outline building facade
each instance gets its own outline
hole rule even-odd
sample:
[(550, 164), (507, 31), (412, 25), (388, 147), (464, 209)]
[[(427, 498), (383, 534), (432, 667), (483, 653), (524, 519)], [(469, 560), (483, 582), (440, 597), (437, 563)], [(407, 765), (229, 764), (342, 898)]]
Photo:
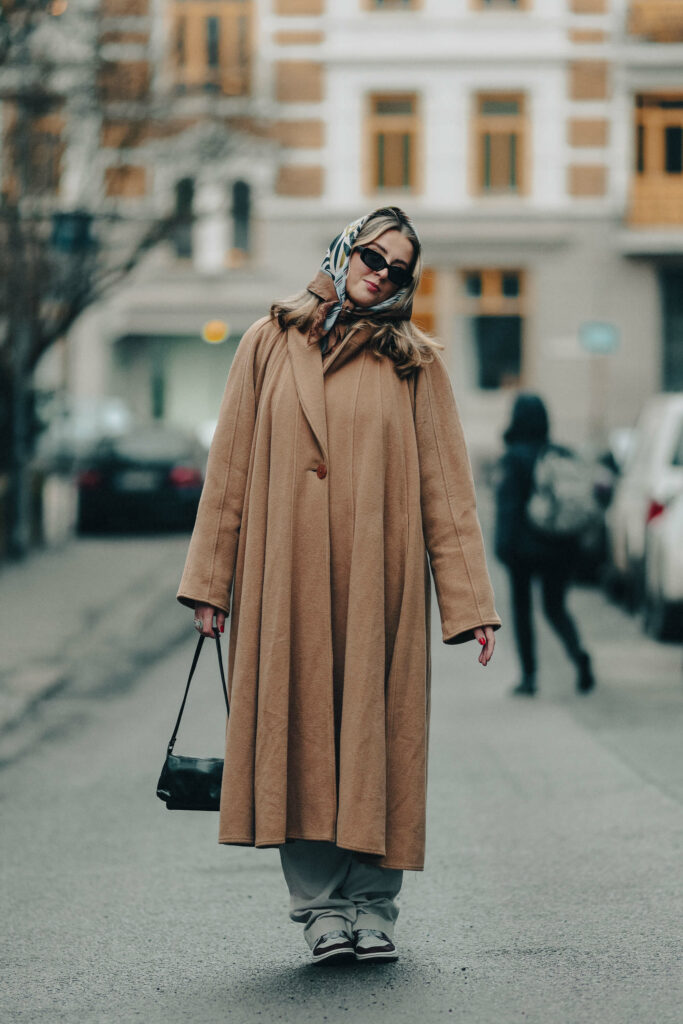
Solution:
[[(414, 315), (441, 340), (472, 444), (483, 451), (494, 450), (515, 389), (537, 390), (548, 399), (559, 438), (600, 441), (611, 427), (631, 424), (643, 400), (656, 390), (683, 388), (683, 0), (186, 0), (104, 0), (110, 104), (99, 127), (106, 188), (130, 213), (175, 204), (176, 235), (107, 306), (92, 312), (74, 333), (76, 388), (124, 393), (139, 412), (192, 424), (215, 414), (236, 340), (275, 298), (301, 289), (314, 274), (330, 239), (347, 221), (379, 205), (399, 204), (412, 216), (424, 242), (426, 272)], [(165, 113), (129, 144), (126, 135), (134, 103), (155, 95), (173, 98)], [(225, 322), (226, 343), (211, 345), (202, 340), (202, 327), (211, 319)], [(169, 133), (185, 140), (170, 163), (160, 158)], [(229, 148), (217, 143), (216, 128), (228, 125)], [(103, 343), (95, 355), (93, 334)]]

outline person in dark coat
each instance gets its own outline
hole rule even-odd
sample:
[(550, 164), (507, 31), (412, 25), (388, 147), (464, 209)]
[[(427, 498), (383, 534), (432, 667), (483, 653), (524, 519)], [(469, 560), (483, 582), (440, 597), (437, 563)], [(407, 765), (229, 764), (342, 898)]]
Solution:
[(595, 686), (590, 657), (582, 646), (575, 622), (566, 607), (566, 598), (571, 572), (577, 553), (576, 539), (550, 537), (536, 530), (527, 518), (526, 509), (533, 490), (533, 471), (538, 456), (549, 444), (549, 423), (547, 410), (541, 398), (533, 394), (519, 394), (515, 400), (510, 423), (503, 436), (506, 449), (501, 461), (496, 496), (495, 552), (509, 572), (515, 638), (522, 671), (521, 681), (512, 691), (518, 695), (534, 696), (537, 688), (535, 642), (532, 614), (532, 581), (540, 578), (545, 615), (577, 669), (577, 689), (584, 694)]

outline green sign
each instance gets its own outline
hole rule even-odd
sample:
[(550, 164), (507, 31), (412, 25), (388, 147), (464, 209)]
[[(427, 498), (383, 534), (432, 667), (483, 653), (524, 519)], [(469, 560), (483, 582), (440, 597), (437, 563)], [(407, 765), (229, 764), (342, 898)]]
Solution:
[(582, 347), (591, 354), (602, 355), (612, 354), (619, 348), (620, 340), (619, 328), (614, 324), (607, 322), (589, 321), (581, 324), (579, 328), (579, 340)]

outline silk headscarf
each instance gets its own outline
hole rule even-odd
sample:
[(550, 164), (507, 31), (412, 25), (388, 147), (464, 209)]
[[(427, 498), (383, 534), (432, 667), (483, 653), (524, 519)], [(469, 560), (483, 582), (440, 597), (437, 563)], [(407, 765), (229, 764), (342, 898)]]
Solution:
[[(346, 297), (346, 283), (351, 255), (355, 241), (363, 226), (372, 214), (368, 214), (359, 218), (348, 225), (344, 229), (331, 243), (321, 265), (321, 271), (332, 277), (338, 301), (326, 304), (322, 329), (325, 335), (331, 330), (340, 314)], [(362, 308), (362, 314), (383, 312), (394, 306), (404, 305), (409, 285), (400, 289), (391, 297), (376, 305)], [(407, 308), (404, 318), (409, 319), (411, 310)]]

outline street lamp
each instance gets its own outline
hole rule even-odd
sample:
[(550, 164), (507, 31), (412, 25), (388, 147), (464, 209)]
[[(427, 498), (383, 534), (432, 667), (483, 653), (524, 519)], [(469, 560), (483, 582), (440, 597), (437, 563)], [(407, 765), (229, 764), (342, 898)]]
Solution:
[(228, 336), (229, 330), (228, 325), (225, 321), (218, 319), (213, 319), (205, 323), (202, 329), (202, 337), (204, 341), (210, 344), (219, 344), (225, 341)]

